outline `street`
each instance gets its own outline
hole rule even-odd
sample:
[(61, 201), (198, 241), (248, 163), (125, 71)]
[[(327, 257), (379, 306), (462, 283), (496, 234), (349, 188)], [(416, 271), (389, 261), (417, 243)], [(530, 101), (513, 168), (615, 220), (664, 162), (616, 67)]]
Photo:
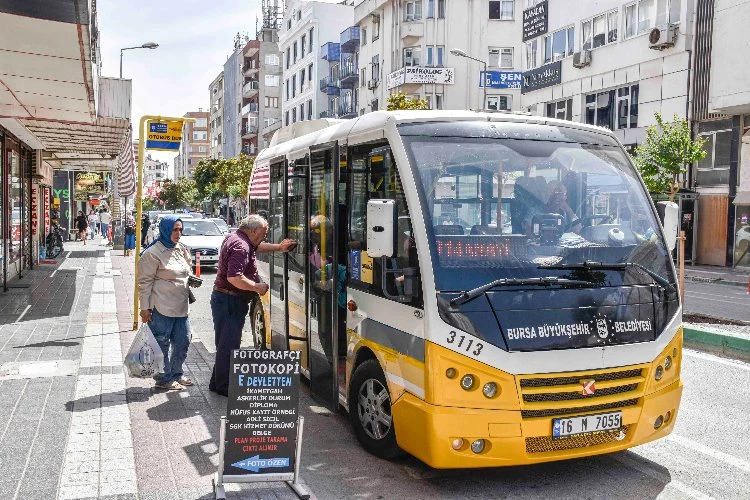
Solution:
[[(411, 457), (403, 457), (390, 462), (378, 459), (364, 452), (356, 440), (345, 413), (331, 414), (314, 404), (304, 383), (300, 409), (307, 419), (302, 461), (303, 479), (317, 498), (582, 498), (746, 498), (750, 475), (750, 442), (747, 438), (746, 404), (750, 399), (750, 364), (718, 357), (686, 349), (682, 375), (685, 386), (680, 411), (674, 433), (666, 439), (644, 445), (625, 452), (583, 459), (532, 466), (478, 470), (436, 470)], [(202, 269), (203, 286), (198, 290), (191, 314), (194, 342), (201, 342), (209, 352), (215, 352), (208, 300), (215, 275), (214, 270)], [(690, 293), (712, 293), (716, 295), (745, 292), (734, 287), (709, 284), (709, 288), (689, 287)], [(247, 324), (243, 344), (251, 344)], [(736, 306), (728, 312), (742, 310)]]
[(744, 288), (736, 286), (729, 286), (720, 284), (704, 283), (685, 280), (685, 300), (684, 309), (685, 313), (701, 314), (711, 317), (750, 322), (750, 296)]

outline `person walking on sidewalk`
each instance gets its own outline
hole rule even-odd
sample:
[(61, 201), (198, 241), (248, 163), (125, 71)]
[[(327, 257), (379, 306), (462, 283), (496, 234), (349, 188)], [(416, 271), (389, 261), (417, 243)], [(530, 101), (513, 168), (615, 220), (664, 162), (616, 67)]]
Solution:
[(86, 233), (88, 226), (88, 222), (86, 217), (83, 211), (79, 211), (76, 220), (76, 227), (78, 231), (78, 236), (83, 242), (86, 246)]
[(141, 244), (144, 248), (147, 244), (148, 232), (151, 224), (150, 219), (147, 212), (142, 215), (141, 232)]
[(256, 252), (287, 252), (297, 244), (294, 240), (286, 239), (277, 245), (264, 242), (268, 229), (268, 222), (258, 214), (251, 214), (241, 221), (237, 231), (228, 235), (221, 246), (215, 284), (210, 301), (215, 334), (216, 357), (209, 385), (211, 391), (227, 396), (228, 390), (231, 351), (240, 348), (243, 327), (249, 311), (249, 304), (253, 298), (268, 292), (268, 285), (261, 282), (257, 271)]
[(93, 240), (98, 231), (99, 217), (96, 213), (94, 209), (91, 209), (88, 218), (90, 232), (91, 240)]
[(103, 209), (100, 214), (101, 228), (102, 235), (105, 239), (109, 240), (109, 227), (111, 220), (111, 216), (107, 209)]
[(164, 372), (154, 376), (156, 388), (167, 390), (181, 390), (186, 386), (193, 386), (193, 381), (183, 375), (183, 364), (187, 356), (190, 340), (188, 278), (191, 272), (190, 256), (187, 248), (179, 243), (183, 228), (182, 220), (176, 215), (168, 215), (162, 219), (159, 225), (159, 237), (144, 250), (138, 264), (138, 289), (140, 305), (140, 316), (143, 322), (148, 324), (164, 356)]
[(135, 219), (130, 215), (126, 215), (125, 230), (125, 239), (124, 244), (125, 256), (130, 256), (135, 248)]

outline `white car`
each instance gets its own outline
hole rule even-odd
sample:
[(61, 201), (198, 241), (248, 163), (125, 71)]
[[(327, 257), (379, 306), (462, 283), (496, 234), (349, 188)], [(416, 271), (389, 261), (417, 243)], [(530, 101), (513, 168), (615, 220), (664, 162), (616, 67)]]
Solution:
[(220, 218), (211, 218), (207, 220), (210, 220), (216, 223), (219, 228), (221, 229), (224, 234), (228, 234), (230, 232), (230, 228), (224, 220)]
[(205, 219), (184, 218), (182, 221), (183, 225), (183, 232), (180, 242), (189, 248), (192, 258), (193, 265), (195, 265), (195, 257), (197, 252), (201, 252), (200, 262), (202, 266), (214, 267), (218, 265), (219, 253), (225, 235), (217, 225), (213, 221)]

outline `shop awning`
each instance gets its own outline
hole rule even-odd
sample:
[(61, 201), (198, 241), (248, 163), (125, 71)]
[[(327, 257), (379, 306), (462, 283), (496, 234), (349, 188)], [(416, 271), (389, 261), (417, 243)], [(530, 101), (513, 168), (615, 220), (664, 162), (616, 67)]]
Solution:
[(750, 191), (742, 191), (738, 192), (733, 201), (734, 206), (735, 205), (750, 205)]

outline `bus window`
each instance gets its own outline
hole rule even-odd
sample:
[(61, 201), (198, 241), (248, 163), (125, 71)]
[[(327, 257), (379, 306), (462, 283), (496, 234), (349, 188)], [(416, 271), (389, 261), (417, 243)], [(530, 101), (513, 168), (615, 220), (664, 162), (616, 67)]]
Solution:
[[(403, 273), (387, 273), (386, 291), (393, 296), (404, 296), (404, 272), (419, 276), (419, 268), (409, 211), (395, 161), (389, 146), (381, 144), (353, 147), (350, 154), (351, 160), (351, 193), (349, 211), (349, 255), (348, 272), (352, 286), (383, 297), (382, 269), (383, 261), (389, 270), (404, 270)], [(384, 260), (368, 258), (366, 254), (366, 212), (367, 202), (371, 199), (395, 199), (398, 211), (398, 235), (396, 255)], [(421, 291), (410, 303), (416, 307), (422, 307)]]

